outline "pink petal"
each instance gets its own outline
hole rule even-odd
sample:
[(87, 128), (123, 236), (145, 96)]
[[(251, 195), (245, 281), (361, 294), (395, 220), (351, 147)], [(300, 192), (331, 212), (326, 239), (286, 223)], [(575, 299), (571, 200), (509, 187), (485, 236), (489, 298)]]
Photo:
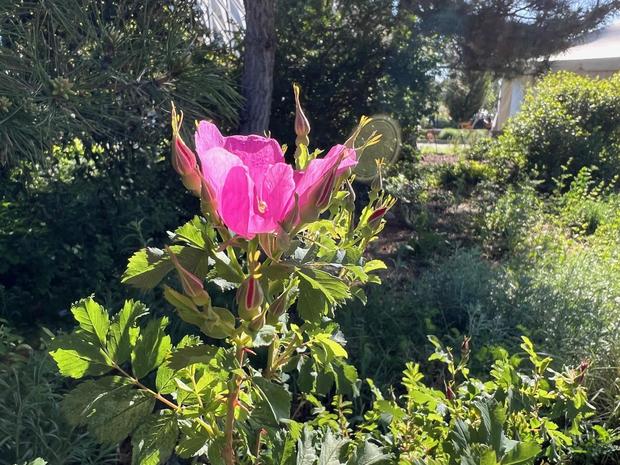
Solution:
[(219, 211), (225, 225), (235, 233), (250, 240), (255, 235), (249, 232), (250, 217), (253, 215), (253, 206), (252, 204), (254, 188), (252, 181), (249, 176), (246, 167), (242, 166), (234, 166), (229, 171), (223, 187)]
[(204, 177), (214, 193), (219, 205), (223, 189), (228, 176), (232, 168), (244, 165), (238, 157), (222, 148), (216, 147), (203, 152), (199, 152), (200, 163), (202, 172)]
[(264, 178), (261, 193), (261, 197), (267, 205), (267, 209), (266, 213), (271, 217), (275, 226), (280, 223), (292, 206), (293, 194), (295, 188), (295, 184), (293, 178), (293, 170), (291, 166), (285, 163), (277, 163), (269, 167)]
[(199, 155), (206, 153), (209, 150), (216, 147), (224, 147), (224, 138), (215, 124), (205, 121), (201, 121), (199, 124), (195, 134), (195, 142), (196, 150)]
[(230, 136), (225, 138), (224, 144), (224, 148), (238, 156), (249, 169), (250, 175), (258, 185), (262, 185), (262, 180), (269, 166), (277, 163), (284, 162), (284, 156), (280, 146), (276, 140), (254, 135), (248, 136)]

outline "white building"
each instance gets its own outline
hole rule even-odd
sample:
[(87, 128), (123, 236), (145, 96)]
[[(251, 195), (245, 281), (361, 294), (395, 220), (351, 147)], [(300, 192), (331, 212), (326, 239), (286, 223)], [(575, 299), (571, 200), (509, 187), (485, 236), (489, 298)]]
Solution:
[[(565, 51), (549, 58), (550, 72), (564, 70), (587, 76), (605, 78), (610, 76), (620, 70), (620, 21), (600, 29), (584, 36), (577, 44)], [(506, 79), (502, 80), (497, 114), (493, 126), (493, 130), (501, 130), (507, 119), (519, 111), (527, 88), (531, 86), (536, 78), (531, 75), (523, 75), (510, 80)]]

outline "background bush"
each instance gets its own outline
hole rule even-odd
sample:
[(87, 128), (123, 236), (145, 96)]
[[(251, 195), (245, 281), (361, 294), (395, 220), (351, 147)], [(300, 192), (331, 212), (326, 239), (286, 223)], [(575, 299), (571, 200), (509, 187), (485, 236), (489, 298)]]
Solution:
[(568, 173), (575, 174), (583, 167), (598, 166), (597, 177), (609, 180), (619, 173), (620, 151), (620, 74), (607, 79), (594, 79), (565, 72), (548, 74), (529, 92), (519, 113), (508, 122), (503, 133), (491, 146), (489, 155), (504, 165), (505, 174), (520, 172), (528, 173), (545, 181), (542, 187), (548, 190), (553, 187), (553, 179), (564, 173), (564, 166), (568, 166)]
[(400, 122), (405, 140), (412, 142), (417, 125), (422, 117), (433, 110), (436, 91), (434, 76), (440, 55), (438, 41), (421, 33), (419, 21), (414, 17), (403, 12), (393, 15), (393, 3), (389, 0), (369, 1), (349, 0), (338, 2), (327, 2), (320, 0), (291, 0), (278, 4), (276, 19), (278, 42), (271, 123), (272, 132), (278, 140), (293, 143), (294, 104), (291, 83), (298, 82), (302, 85), (303, 103), (312, 127), (311, 141), (314, 147), (326, 148), (348, 137), (361, 115), (387, 113)]
[(15, 325), (31, 326), (34, 320), (57, 321), (75, 299), (93, 292), (110, 304), (120, 296), (119, 276), (131, 251), (187, 219), (192, 202), (169, 166), (169, 136), (170, 102), (175, 101), (189, 121), (210, 116), (225, 128), (235, 124), (240, 100), (232, 76), (236, 60), (223, 48), (209, 40), (209, 33), (203, 22), (199, 1), (137, 2), (67, 0), (4, 4), (0, 8), (0, 68), (0, 141), (0, 254), (5, 258), (0, 266), (0, 315), (10, 316)]

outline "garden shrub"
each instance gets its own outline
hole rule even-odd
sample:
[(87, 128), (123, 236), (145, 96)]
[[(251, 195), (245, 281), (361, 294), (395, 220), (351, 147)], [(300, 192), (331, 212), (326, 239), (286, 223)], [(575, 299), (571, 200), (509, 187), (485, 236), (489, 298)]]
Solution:
[(422, 34), (420, 21), (412, 15), (403, 13), (394, 14), (392, 0), (347, 0), (339, 2), (326, 2), (322, 0), (290, 0), (278, 6), (276, 21), (278, 44), (276, 51), (271, 126), (274, 136), (293, 146), (290, 130), (293, 126), (293, 100), (290, 90), (291, 82), (304, 82), (303, 94), (309, 114), (315, 117), (310, 121), (318, 146), (326, 146), (334, 140), (345, 140), (355, 126), (359, 114), (372, 115), (378, 113), (388, 114), (400, 123), (403, 130), (403, 140), (411, 144), (415, 139), (415, 130), (422, 117), (433, 111), (436, 89), (434, 77), (440, 56), (440, 39)]
[(0, 266), (0, 314), (25, 330), (36, 320), (57, 326), (63, 321), (67, 306), (83, 295), (95, 292), (112, 305), (122, 301), (120, 285), (114, 284), (115, 278), (121, 275), (128, 255), (133, 248), (148, 245), (188, 216), (192, 202), (183, 195), (183, 191), (168, 175), (169, 163), (163, 156), (167, 151), (165, 147), (154, 147), (125, 152), (123, 160), (118, 160), (101, 147), (89, 149), (78, 140), (54, 151), (54, 158), (44, 166), (23, 162), (7, 172), (0, 190), (0, 253), (4, 258)]
[(20, 465), (30, 463), (39, 458), (45, 460), (48, 465), (117, 465), (116, 447), (101, 446), (83, 430), (74, 428), (69, 425), (61, 408), (62, 396), (69, 390), (66, 381), (59, 375), (52, 361), (45, 352), (35, 351), (21, 342), (17, 344), (21, 339), (14, 332), (11, 338), (6, 337), (9, 331), (8, 326), (0, 326), (0, 436), (0, 465)]
[(620, 158), (620, 73), (607, 79), (594, 79), (565, 72), (548, 74), (528, 93), (521, 109), (507, 124), (502, 134), (490, 146), (488, 157), (495, 160), (503, 177), (509, 177), (520, 172), (539, 177), (546, 182), (540, 187), (550, 190), (553, 186), (553, 180), (563, 174), (563, 167), (567, 166), (570, 174), (575, 174), (583, 167), (598, 166), (597, 177), (608, 180), (619, 174)]

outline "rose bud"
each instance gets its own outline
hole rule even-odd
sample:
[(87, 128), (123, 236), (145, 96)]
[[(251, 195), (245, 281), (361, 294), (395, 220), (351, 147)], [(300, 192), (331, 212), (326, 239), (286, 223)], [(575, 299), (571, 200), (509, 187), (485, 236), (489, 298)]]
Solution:
[(190, 272), (181, 265), (176, 256), (171, 250), (170, 248), (165, 248), (172, 262), (178, 273), (181, 284), (186, 295), (190, 297), (195, 304), (200, 306), (209, 305), (211, 301), (210, 297), (204, 289), (202, 280)]
[(311, 130), (309, 122), (301, 106), (300, 101), (300, 88), (298, 84), (293, 84), (294, 95), (296, 108), (295, 115), (295, 122), (294, 126), (295, 132), (297, 136), (296, 140), (296, 144), (298, 147), (301, 143), (307, 147), (309, 144), (309, 140), (308, 136)]
[(367, 224), (372, 227), (376, 227), (380, 222), (386, 213), (388, 209), (387, 207), (381, 207), (376, 210), (368, 217)]
[(277, 323), (279, 319), (288, 309), (290, 305), (289, 297), (288, 292), (284, 292), (272, 302), (268, 309), (268, 323), (273, 325)]
[(266, 311), (263, 311), (257, 316), (253, 319), (251, 321), (248, 326), (249, 330), (254, 332), (258, 332), (266, 323)]
[(238, 308), (239, 316), (246, 321), (250, 321), (260, 314), (260, 307), (263, 303), (264, 297), (263, 291), (259, 281), (251, 275), (249, 278), (245, 280), (237, 290), (236, 301)]
[(199, 196), (201, 189), (201, 177), (199, 172), (197, 172), (197, 159), (195, 154), (185, 143), (182, 139), (179, 132), (182, 122), (182, 114), (178, 117), (174, 105), (172, 108), (172, 140), (171, 144), (172, 152), (172, 165), (174, 169), (181, 177), (181, 179), (186, 188), (191, 191), (194, 195)]

